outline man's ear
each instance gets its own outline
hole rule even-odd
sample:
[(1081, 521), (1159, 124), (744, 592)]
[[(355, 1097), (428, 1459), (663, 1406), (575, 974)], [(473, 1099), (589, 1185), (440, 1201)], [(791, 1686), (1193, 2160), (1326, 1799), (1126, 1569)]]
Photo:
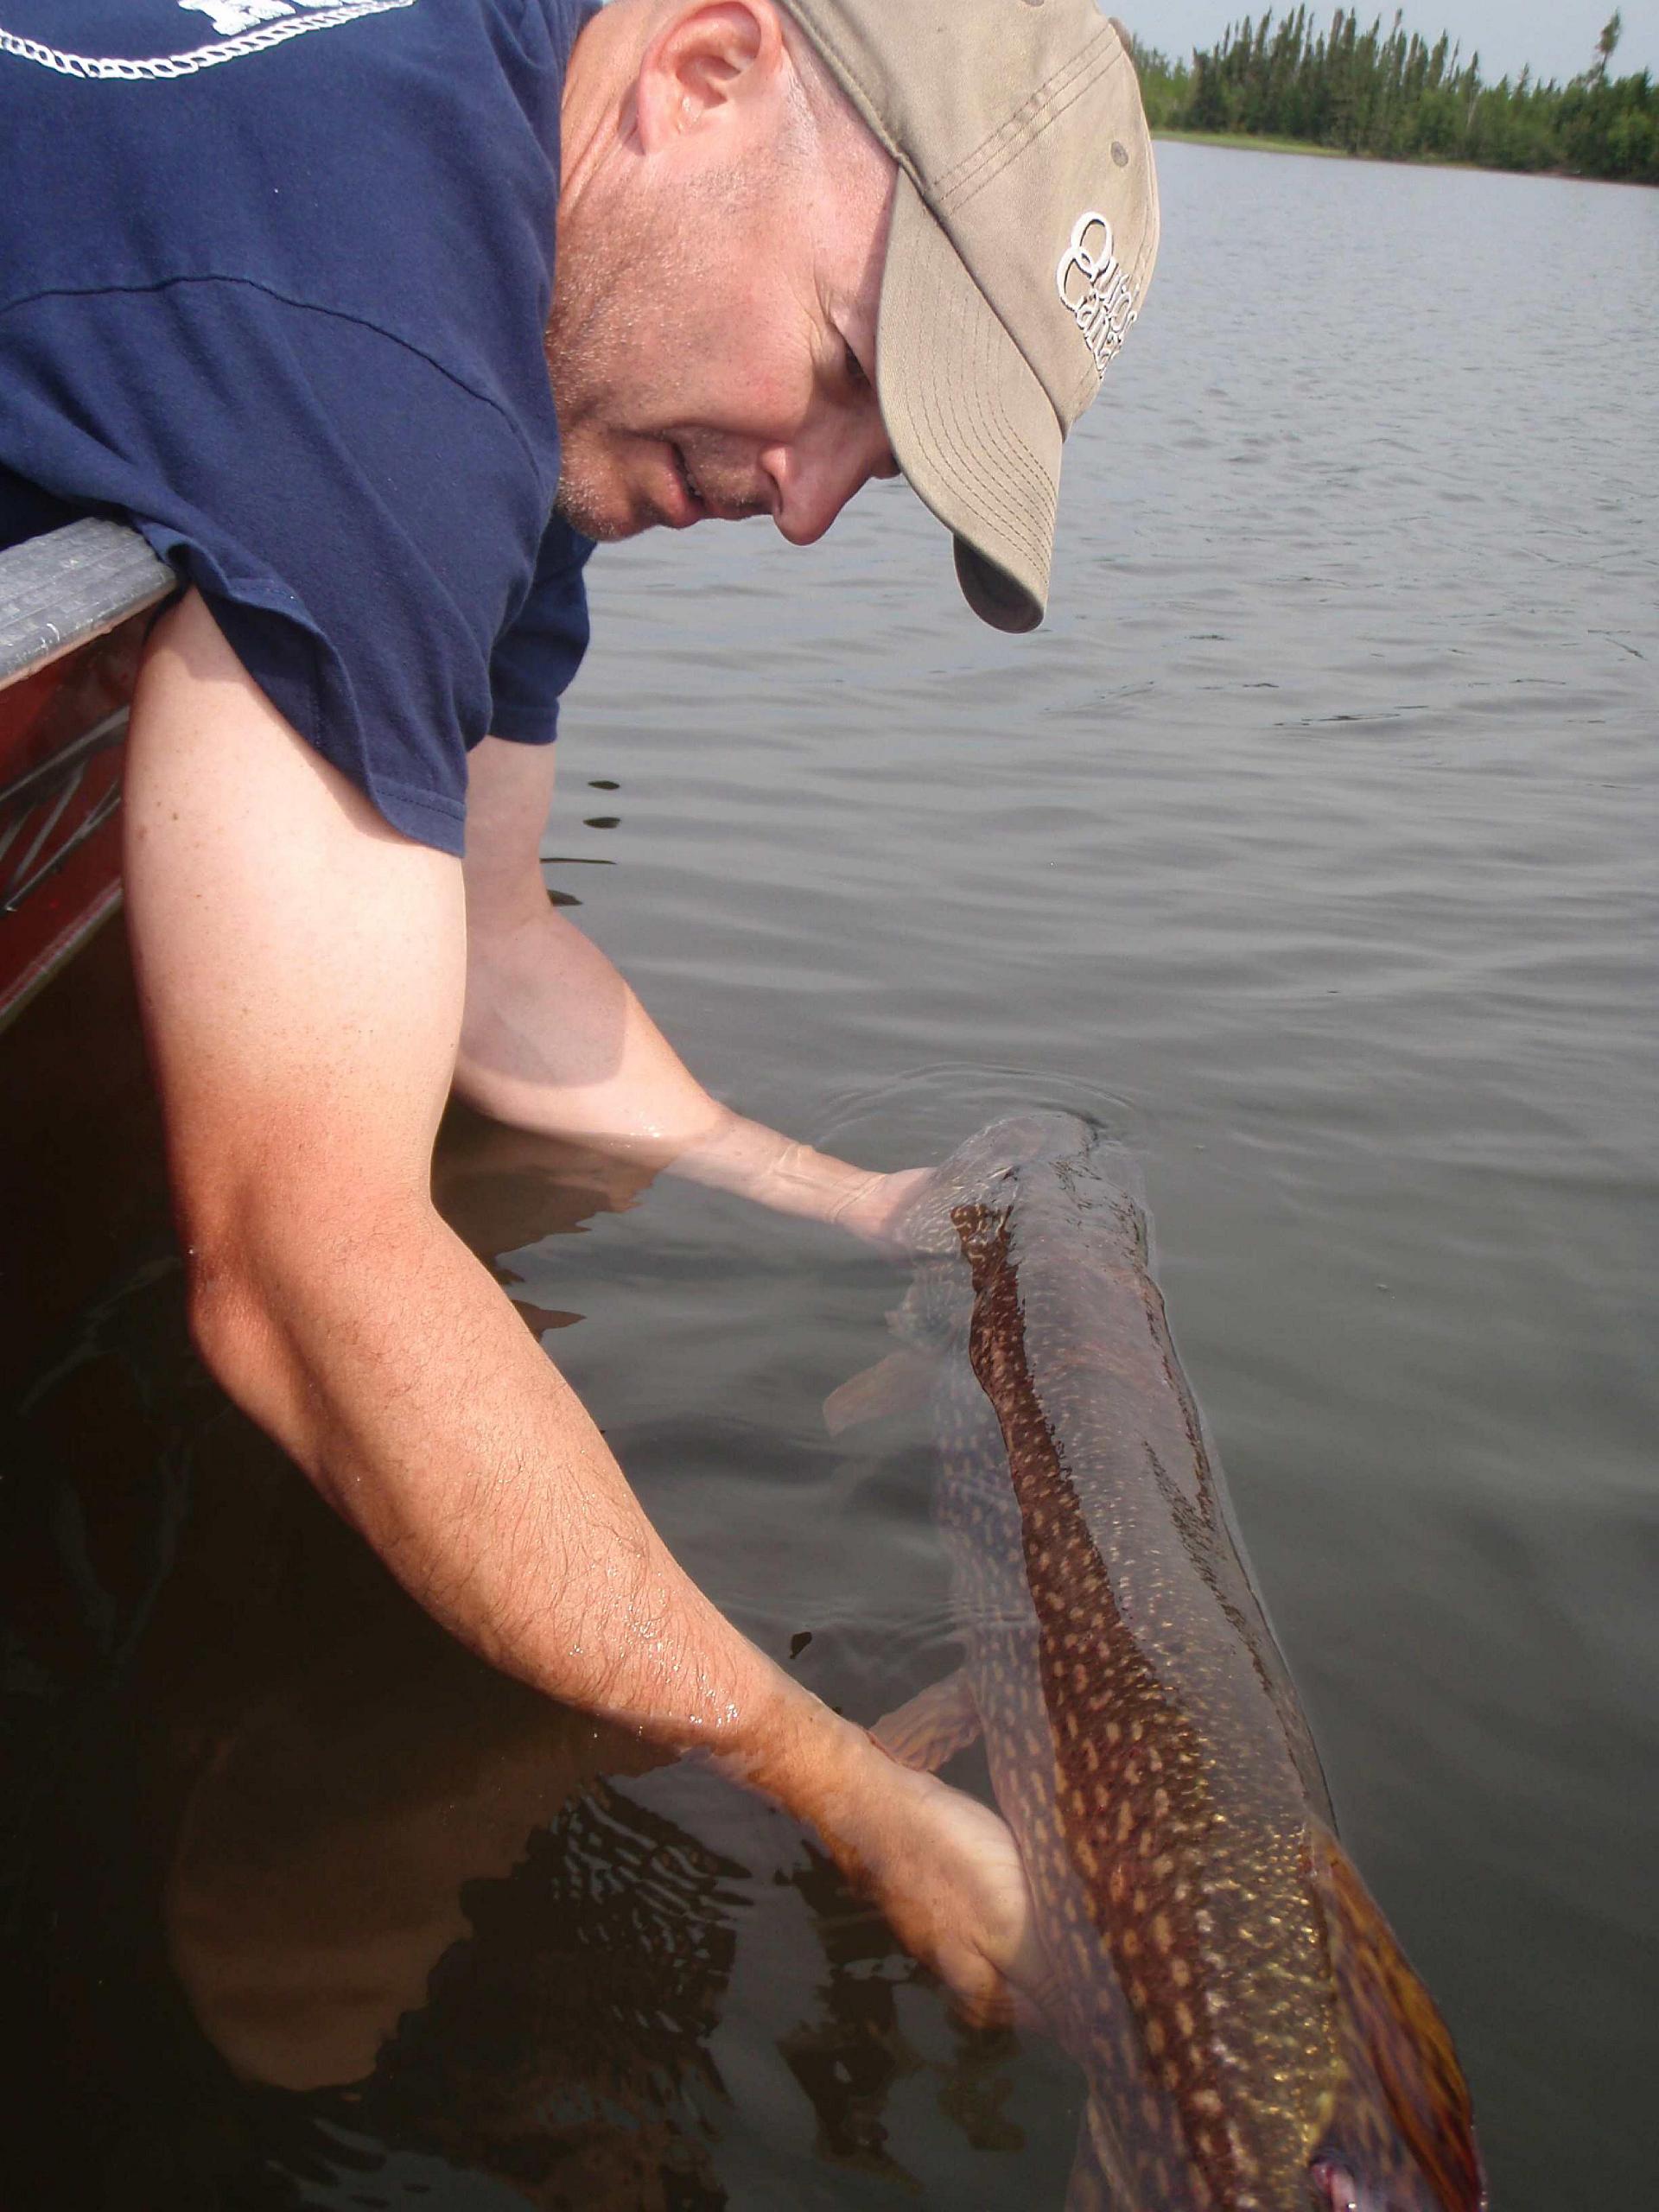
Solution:
[(689, 132), (726, 128), (741, 118), (751, 99), (778, 91), (788, 56), (778, 11), (770, 0), (690, 0), (661, 23), (642, 55), (636, 92), (637, 127), (641, 148), (648, 153)]

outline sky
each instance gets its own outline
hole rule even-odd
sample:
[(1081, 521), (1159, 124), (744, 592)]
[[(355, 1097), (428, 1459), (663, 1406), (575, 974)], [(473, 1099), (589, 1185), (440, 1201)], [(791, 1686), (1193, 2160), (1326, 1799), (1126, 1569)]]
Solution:
[[(1405, 27), (1434, 41), (1444, 29), (1463, 43), (1465, 59), (1479, 51), (1484, 79), (1493, 82), (1530, 64), (1535, 76), (1567, 80), (1589, 66), (1603, 25), (1613, 11), (1614, 0), (1404, 0)], [(1174, 55), (1215, 42), (1229, 22), (1262, 14), (1268, 0), (1112, 0), (1108, 11), (1116, 14), (1146, 43)], [(1624, 0), (1624, 32), (1612, 66), (1617, 74), (1632, 73), (1646, 67), (1659, 78), (1659, 0)], [(1390, 22), (1397, 0), (1358, 0), (1363, 23), (1379, 14)], [(1316, 16), (1327, 22), (1337, 0), (1314, 0)], [(1287, 12), (1281, 3), (1273, 10), (1276, 16)]]

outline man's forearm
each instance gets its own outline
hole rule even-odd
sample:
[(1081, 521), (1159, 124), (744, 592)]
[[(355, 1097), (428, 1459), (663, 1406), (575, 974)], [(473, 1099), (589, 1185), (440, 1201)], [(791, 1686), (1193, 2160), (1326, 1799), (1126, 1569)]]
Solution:
[(608, 958), (572, 923), (548, 906), (537, 889), (537, 899), (474, 945), (456, 1087), (469, 1102), (496, 1119), (550, 1135), (579, 1140), (791, 1213), (875, 1231), (902, 1193), (887, 1187), (895, 1180), (816, 1151), (721, 1105), (692, 1077)]
[(600, 1433), (493, 1281), (436, 1216), (410, 1202), (356, 1218), (336, 1192), (325, 1212), (308, 1201), (274, 1219), (245, 1218), (235, 1259), (195, 1279), (193, 1310), (202, 1349), (226, 1388), (276, 1437), (426, 1608), (487, 1660), (549, 1694), (620, 1723), (671, 1750), (703, 1749), (728, 1774), (814, 1827), (844, 1872), (874, 1896), (906, 1945), (944, 1974), (966, 2005), (992, 2013), (1006, 2001), (1006, 1977), (1029, 1983), (1039, 1974), (1025, 1879), (1012, 1839), (995, 1815), (927, 1775), (908, 1771), (787, 1675), (731, 1625), (682, 1570), (646, 1520)]
[(325, 1236), (292, 1222), (249, 1233), (235, 1274), (200, 1286), (196, 1309), (205, 1348), (227, 1384), (367, 1538), (418, 1600), (491, 1662), (556, 1697), (619, 1720), (670, 1748), (707, 1747), (750, 1782), (811, 1819), (841, 1758), (862, 1756), (862, 1739), (736, 1631), (683, 1573), (649, 1523), (594, 1422), (482, 1268), (434, 1214), (413, 1207), (392, 1218), (345, 1224), (335, 1214)]

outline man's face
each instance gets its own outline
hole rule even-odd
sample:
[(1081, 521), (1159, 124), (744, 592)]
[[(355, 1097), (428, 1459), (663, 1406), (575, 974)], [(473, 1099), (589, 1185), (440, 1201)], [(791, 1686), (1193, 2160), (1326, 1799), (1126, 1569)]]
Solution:
[[(894, 171), (890, 157), (855, 124), (819, 127), (791, 87), (787, 53), (747, 50), (755, 17), (745, 8), (695, 13), (646, 49), (627, 130), (561, 209), (557, 288), (547, 347), (563, 444), (559, 508), (589, 536), (619, 539), (658, 524), (680, 528), (705, 518), (771, 514), (786, 539), (811, 543), (870, 475), (897, 474), (873, 391), (876, 315)], [(720, 66), (707, 67), (712, 39)]]

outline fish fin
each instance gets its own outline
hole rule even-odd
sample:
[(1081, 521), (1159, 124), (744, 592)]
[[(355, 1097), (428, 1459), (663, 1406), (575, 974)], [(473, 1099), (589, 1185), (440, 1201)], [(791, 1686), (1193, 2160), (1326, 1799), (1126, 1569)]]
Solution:
[(1113, 2189), (1089, 2114), (1085, 2113), (1064, 2202), (1064, 2212), (1116, 2212), (1121, 2200)]
[(823, 1414), (826, 1428), (833, 1437), (855, 1426), (913, 1408), (929, 1396), (938, 1368), (937, 1357), (905, 1346), (841, 1383), (823, 1402)]
[(965, 1669), (962, 1669), (929, 1687), (883, 1718), (871, 1732), (879, 1744), (899, 1764), (919, 1771), (936, 1772), (957, 1753), (978, 1740), (982, 1726)]
[[(1344, 1852), (1330, 1832), (1315, 1825), (1309, 1841), (1312, 1872), (1324, 1903), (1332, 1966), (1342, 1997), (1344, 2069), (1351, 2092), (1362, 2095), (1368, 2075), (1379, 2088), (1398, 2132), (1447, 2212), (1480, 2212), (1486, 2202), (1484, 2177), (1474, 2137), (1469, 2092), (1446, 2024)], [(1335, 2125), (1340, 2134), (1344, 2117), (1339, 2092)]]

